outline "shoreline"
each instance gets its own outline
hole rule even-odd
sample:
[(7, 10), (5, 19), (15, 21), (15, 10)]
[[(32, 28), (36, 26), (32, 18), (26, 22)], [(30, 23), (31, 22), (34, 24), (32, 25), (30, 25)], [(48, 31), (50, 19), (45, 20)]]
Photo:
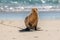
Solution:
[[(60, 9), (42, 9), (38, 10), (40, 11), (43, 12), (41, 11), (46, 12), (59, 12), (60, 10)], [(29, 10), (0, 10), (0, 12), (18, 12), (27, 11), (31, 11)]]

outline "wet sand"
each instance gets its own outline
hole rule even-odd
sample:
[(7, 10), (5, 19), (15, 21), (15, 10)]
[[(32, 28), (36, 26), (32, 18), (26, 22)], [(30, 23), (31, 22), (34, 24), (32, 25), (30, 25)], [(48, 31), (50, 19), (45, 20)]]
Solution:
[(60, 20), (39, 20), (38, 25), (39, 28), (42, 28), (40, 29), (44, 31), (39, 31), (27, 32), (20, 32), (18, 31), (25, 28), (24, 21), (25, 20), (0, 20), (0, 40), (60, 40)]

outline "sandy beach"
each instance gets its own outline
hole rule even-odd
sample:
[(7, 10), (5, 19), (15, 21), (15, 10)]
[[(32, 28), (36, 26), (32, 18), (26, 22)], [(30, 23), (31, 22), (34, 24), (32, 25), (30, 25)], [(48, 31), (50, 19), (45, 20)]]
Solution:
[[(0, 40), (60, 40), (60, 0), (0, 0)], [(26, 22), (29, 22), (29, 25), (32, 26), (31, 23), (37, 24), (35, 23), (37, 23), (36, 20), (38, 20), (38, 25), (37, 26), (38, 30), (41, 30), (39, 31), (34, 31), (36, 30), (31, 31), (33, 30), (26, 32), (27, 31), (23, 32), (19, 31), (26, 28), (24, 21), (25, 18)], [(27, 21), (28, 20), (30, 21)]]
[(39, 31), (27, 32), (20, 32), (18, 31), (25, 28), (24, 21), (22, 20), (0, 20), (0, 40), (60, 40), (60, 20), (39, 20), (38, 27), (42, 29), (40, 30), (44, 30), (43, 31)]

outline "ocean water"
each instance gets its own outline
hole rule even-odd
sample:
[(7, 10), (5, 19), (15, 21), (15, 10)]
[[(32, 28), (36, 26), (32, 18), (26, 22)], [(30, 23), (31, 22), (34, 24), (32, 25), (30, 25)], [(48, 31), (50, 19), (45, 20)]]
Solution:
[(15, 4), (26, 5), (35, 5), (46, 4), (59, 4), (60, 2), (60, 0), (0, 0), (1, 5), (2, 4), (7, 4), (5, 3), (11, 4)]
[(20, 11), (33, 8), (34, 7), (36, 7), (43, 11), (45, 9), (60, 9), (60, 0), (0, 0), (0, 11)]
[(30, 12), (33, 7), (39, 8), (38, 9), (39, 11), (38, 16), (39, 14), (39, 19), (43, 20), (47, 20), (45, 19), (49, 20), (53, 20), (60, 19), (60, 0), (0, 0), (0, 20), (17, 20), (24, 19)]
[[(0, 20), (24, 20), (26, 16), (27, 16), (31, 13), (28, 11), (23, 11), (25, 12), (21, 11), (23, 12), (14, 12), (16, 13), (12, 12), (1, 12), (0, 15)], [(39, 19), (42, 20), (60, 20), (60, 12), (52, 12), (48, 11), (50, 12), (43, 11), (39, 11), (38, 16), (39, 14)]]

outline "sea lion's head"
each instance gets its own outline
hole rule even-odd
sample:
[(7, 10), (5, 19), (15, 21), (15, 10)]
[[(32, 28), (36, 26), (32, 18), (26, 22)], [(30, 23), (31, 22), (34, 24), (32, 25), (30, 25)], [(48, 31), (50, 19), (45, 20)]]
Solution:
[(38, 9), (36, 8), (32, 8), (32, 12), (35, 13), (33, 12), (38, 12)]

